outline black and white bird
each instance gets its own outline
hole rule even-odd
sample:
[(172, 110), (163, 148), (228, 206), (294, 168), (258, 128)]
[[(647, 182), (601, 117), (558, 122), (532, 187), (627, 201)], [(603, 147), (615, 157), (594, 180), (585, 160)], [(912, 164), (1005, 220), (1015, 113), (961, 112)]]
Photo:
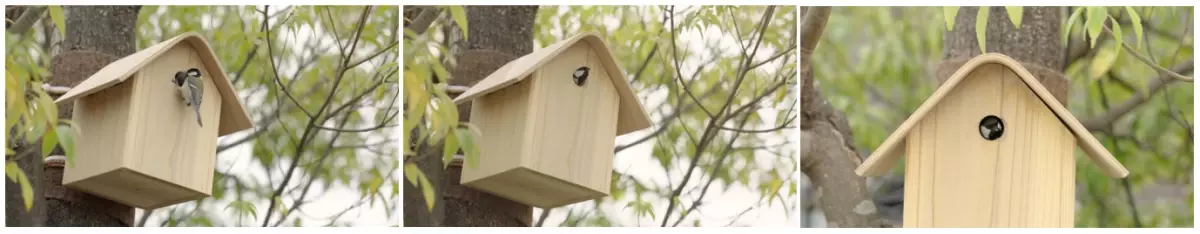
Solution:
[(203, 94), (203, 79), (200, 70), (192, 68), (185, 71), (176, 72), (173, 82), (176, 86), (185, 104), (194, 110), (198, 124), (202, 127), (203, 126), (199, 110)]
[(589, 75), (590, 68), (586, 67), (579, 67), (572, 75), (572, 76), (574, 83), (578, 86), (582, 86), (584, 82), (585, 82)]

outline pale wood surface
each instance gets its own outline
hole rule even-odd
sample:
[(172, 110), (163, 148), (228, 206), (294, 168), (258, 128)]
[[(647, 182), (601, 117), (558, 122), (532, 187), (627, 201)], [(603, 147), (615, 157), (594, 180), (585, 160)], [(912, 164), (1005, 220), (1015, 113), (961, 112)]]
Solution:
[(475, 167), (468, 167), (464, 165), (461, 176), (461, 184), (468, 184), (472, 181), (495, 175), (520, 166), (522, 161), (526, 161), (532, 146), (532, 131), (534, 123), (531, 117), (532, 95), (531, 88), (536, 79), (531, 79), (512, 86), (506, 89), (491, 93), (487, 98), (476, 99), (472, 105), (471, 122), (480, 130), (481, 138), (477, 141), (480, 145), (480, 158), (479, 165)]
[(134, 84), (130, 82), (124, 82), (76, 101), (74, 107), (74, 114), (72, 120), (79, 131), (76, 135), (76, 142), (77, 154), (73, 164), (66, 165), (64, 169), (63, 184), (68, 184), (117, 169), (122, 166), (123, 156), (129, 152), (133, 145), (131, 126), (132, 113), (129, 111), (132, 103), (133, 89)]
[(202, 70), (204, 74), (220, 73), (199, 59), (198, 52), (190, 44), (181, 44), (165, 50), (140, 71), (134, 74), (135, 79), (125, 79), (114, 86), (76, 99), (76, 124), (80, 126), (79, 153), (74, 165), (68, 165), (64, 175), (65, 185), (140, 208), (153, 208), (206, 197), (211, 192), (213, 167), (215, 162), (217, 131), (216, 121), (219, 117), (223, 98), (212, 79), (204, 79), (204, 101), (201, 105), (201, 117), (210, 123), (203, 128), (196, 124), (194, 111), (185, 105), (171, 80), (175, 72), (195, 67)]
[(872, 153), (855, 172), (863, 176), (882, 176), (891, 168), (903, 152), (899, 149), (910, 131), (935, 107), (939, 105), (952, 90), (956, 89), (960, 82), (972, 71), (984, 64), (1000, 64), (1012, 70), (1022, 82), (1028, 86), (1038, 99), (1056, 115), (1060, 121), (1073, 135), (1079, 146), (1089, 158), (1105, 175), (1115, 178), (1122, 178), (1128, 175), (1128, 171), (1090, 134), (1068, 110), (1064, 107), (1025, 69), (1016, 61), (1004, 55), (991, 53), (978, 56), (965, 64), (941, 86)]
[[(577, 44), (587, 44), (597, 56), (605, 73), (610, 74), (609, 78), (621, 100), (619, 109), (617, 125), (617, 135), (621, 135), (646, 128), (651, 126), (651, 122), (639, 99), (630, 86), (623, 70), (615, 60), (608, 46), (598, 34), (589, 32), (574, 36), (533, 52), (507, 64), (472, 86), (453, 100), (457, 104), (461, 104), (509, 86), (524, 79), (529, 78), (531, 74), (543, 66), (557, 60), (560, 54)], [(593, 72), (602, 68), (596, 67)]]
[[(188, 32), (149, 47), (112, 63), (98, 71), (55, 101), (57, 103), (72, 101), (80, 97), (89, 95), (105, 89), (132, 77), (137, 72), (177, 45), (190, 45), (196, 49), (199, 60), (211, 69), (218, 72), (204, 73), (206, 80), (211, 80), (216, 84), (214, 88), (221, 97), (221, 108), (219, 121), (210, 121), (215, 126), (219, 126), (217, 135), (222, 136), (252, 127), (252, 123), (241, 102), (225, 74), (224, 69), (218, 61), (215, 54), (207, 41), (196, 32)], [(206, 100), (212, 96), (205, 96)]]
[[(907, 142), (906, 173), (905, 214), (905, 227), (1072, 227), (1074, 214), (1074, 136), (1048, 107), (1013, 72), (998, 64), (986, 64), (976, 69), (936, 107), (909, 132)], [(997, 115), (1005, 124), (1004, 134), (998, 139), (990, 141), (979, 135), (978, 122), (987, 115)]]
[[(545, 208), (559, 206), (606, 196), (611, 182), (611, 173), (620, 99), (599, 54), (595, 53), (588, 41), (582, 41), (569, 47), (551, 61), (532, 73), (532, 77), (474, 100), (472, 111), (472, 122), (478, 126), (483, 134), (481, 164), (476, 168), (463, 169), (462, 184), (519, 202)], [(576, 86), (571, 75), (583, 65), (591, 68), (589, 77), (583, 86)]]
[[(590, 52), (589, 46), (584, 42), (571, 47), (568, 51), (543, 68), (537, 91), (545, 99), (544, 105), (535, 110), (539, 125), (535, 127), (538, 137), (532, 155), (533, 159), (525, 162), (525, 166), (540, 172), (585, 186), (598, 191), (608, 191), (611, 178), (612, 149), (615, 143), (615, 114), (618, 100), (608, 76), (599, 66), (598, 58)], [(594, 68), (584, 86), (576, 86), (570, 76), (580, 66), (588, 66)]]
[(203, 79), (205, 98), (201, 104), (201, 118), (208, 122), (202, 127), (197, 124), (193, 110), (185, 104), (169, 79), (177, 72), (191, 68), (199, 68), (206, 74), (219, 72), (203, 63), (192, 46), (184, 44), (169, 49), (143, 69), (135, 80), (134, 117), (133, 122), (138, 123), (132, 130), (134, 134), (134, 146), (132, 151), (126, 154), (124, 164), (127, 168), (207, 194), (211, 191), (212, 171), (215, 159), (217, 128), (213, 120), (218, 119), (222, 96), (218, 94), (212, 79)]
[(606, 192), (602, 192), (594, 190), (522, 167), (518, 167), (493, 176), (465, 183), (466, 186), (491, 193), (495, 195), (543, 209), (553, 208), (607, 196)]
[(199, 199), (209, 195), (168, 182), (124, 168), (120, 168), (103, 174), (65, 185), (70, 188), (79, 190), (135, 207), (145, 209), (153, 209)]

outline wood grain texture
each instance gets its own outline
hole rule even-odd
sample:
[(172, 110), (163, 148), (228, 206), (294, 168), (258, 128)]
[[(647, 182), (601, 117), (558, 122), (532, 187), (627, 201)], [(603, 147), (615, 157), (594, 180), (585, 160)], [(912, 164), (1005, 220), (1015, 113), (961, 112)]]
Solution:
[(973, 58), (965, 64), (940, 87), (874, 151), (855, 171), (859, 176), (882, 176), (890, 169), (902, 152), (899, 148), (903, 145), (908, 133), (919, 123), (955, 89), (966, 76), (979, 67), (988, 64), (999, 64), (1013, 71), (1016, 75), (1038, 99), (1042, 103), (1048, 108), (1073, 135), (1079, 147), (1100, 170), (1106, 175), (1113, 178), (1122, 178), (1128, 175), (1128, 170), (1116, 160), (1064, 106), (1055, 100), (1052, 94), (1041, 85), (1036, 78), (1020, 65), (1020, 63), (1002, 54), (985, 54)]
[(481, 153), (478, 167), (463, 168), (461, 178), (462, 184), (473, 185), (476, 180), (502, 173), (521, 166), (521, 162), (525, 161), (529, 151), (532, 146), (531, 133), (533, 122), (530, 116), (532, 104), (531, 86), (538, 80), (528, 80), (490, 94), (485, 98), (476, 99), (472, 105), (472, 122), (480, 130), (481, 136), (479, 141)]
[[(999, 64), (988, 64), (975, 69), (935, 108), (908, 133), (907, 146), (906, 185), (916, 187), (905, 192), (905, 227), (1072, 227), (1074, 212), (1074, 136), (1062, 123), (1057, 115), (1011, 70)], [(1002, 119), (1005, 127), (1004, 134), (996, 140), (987, 140), (980, 136), (977, 123), (987, 115), (996, 115)]]
[(204, 90), (203, 101), (200, 106), (201, 118), (208, 123), (202, 127), (197, 124), (193, 110), (185, 104), (169, 79), (177, 72), (193, 68), (200, 68), (205, 75), (219, 72), (198, 60), (200, 53), (191, 46), (186, 44), (171, 48), (139, 73), (139, 78), (135, 80), (137, 89), (135, 95), (134, 123), (140, 123), (134, 130), (134, 151), (125, 156), (125, 166), (130, 169), (195, 190), (207, 195), (211, 190), (213, 167), (215, 160), (215, 139), (217, 139), (218, 119), (222, 97), (218, 92), (212, 79), (203, 79)]
[[(611, 182), (612, 160), (621, 98), (616, 91), (608, 72), (592, 45), (585, 41), (574, 44), (527, 78), (507, 88), (495, 91), (474, 100), (472, 110), (473, 121), (484, 135), (480, 167), (464, 169), (462, 180), (465, 185), (532, 206), (550, 208), (606, 196)], [(577, 69), (586, 66), (591, 68), (588, 80), (581, 86), (575, 84), (571, 76)]]
[(130, 79), (124, 79), (112, 87), (77, 99), (77, 124), (81, 125), (80, 154), (75, 163), (82, 166), (65, 168), (64, 185), (140, 208), (155, 208), (207, 197), (211, 191), (217, 134), (222, 101), (213, 79), (204, 79), (204, 100), (201, 104), (201, 118), (210, 122), (204, 128), (196, 124), (194, 111), (185, 105), (171, 80), (175, 73), (190, 68), (199, 68), (207, 75), (221, 72), (201, 61), (198, 50), (188, 44), (180, 44), (164, 51)]
[(218, 118), (211, 121), (214, 126), (218, 126), (218, 135), (222, 136), (253, 127), (247, 113), (228, 80), (222, 66), (217, 60), (215, 54), (207, 41), (196, 32), (188, 32), (149, 47), (136, 53), (122, 58), (108, 65), (96, 72), (62, 96), (55, 100), (56, 103), (68, 102), (111, 87), (132, 77), (138, 72), (174, 48), (181, 46), (189, 46), (196, 51), (195, 58), (214, 72), (204, 73), (206, 80), (210, 80), (215, 84), (212, 88), (215, 92), (214, 96), (221, 96), (218, 107), (222, 109)]
[(561, 58), (569, 49), (581, 44), (591, 48), (591, 52), (596, 54), (599, 63), (605, 65), (595, 70), (601, 70), (610, 75), (611, 82), (620, 99), (617, 127), (617, 134), (620, 135), (646, 128), (652, 124), (639, 99), (630, 86), (623, 70), (600, 35), (595, 33), (584, 33), (561, 41), (533, 52), (509, 63), (498, 69), (454, 99), (455, 104), (461, 104), (474, 99), (507, 87), (526, 78), (531, 78), (531, 74)]

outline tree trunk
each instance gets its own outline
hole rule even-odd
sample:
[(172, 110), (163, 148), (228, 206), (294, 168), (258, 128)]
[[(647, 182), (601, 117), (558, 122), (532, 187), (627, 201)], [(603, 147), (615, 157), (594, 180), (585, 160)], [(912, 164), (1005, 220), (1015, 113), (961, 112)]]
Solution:
[[(52, 59), (51, 72), (55, 77), (49, 82), (53, 85), (73, 87), (107, 64), (135, 52), (135, 27), (140, 6), (81, 6), (77, 7), (65, 7), (66, 25), (66, 36), (63, 42), (63, 51)], [(86, 193), (62, 187), (63, 161), (49, 161), (44, 164), (45, 174), (41, 177), (45, 187), (39, 190), (45, 191), (46, 212), (45, 226), (132, 226), (134, 211), (132, 207)], [(59, 105), (60, 118), (70, 119), (73, 114), (71, 104)]]
[(879, 217), (877, 207), (868, 195), (865, 178), (857, 176), (854, 171), (862, 162), (861, 156), (857, 153), (849, 124), (843, 113), (833, 108), (815, 85), (815, 79), (812, 67), (812, 55), (816, 48), (832, 10), (831, 7), (809, 7), (802, 11), (801, 34), (801, 157), (801, 170), (812, 182), (817, 191), (813, 199), (819, 200), (826, 217), (828, 227), (884, 227), (894, 225), (885, 223)]
[[(1060, 39), (1063, 9), (1059, 7), (1023, 7), (1023, 19), (1020, 28), (1016, 28), (1009, 18), (1005, 7), (990, 7), (986, 33), (986, 45), (988, 53), (1001, 53), (1021, 62), (1023, 66), (1031, 72), (1059, 102), (1066, 106), (1067, 81), (1061, 72), (1066, 66), (1063, 60), (1065, 52)], [(943, 60), (939, 65), (937, 72), (939, 84), (951, 75), (968, 60), (981, 54), (975, 31), (975, 24), (978, 7), (962, 7), (956, 17), (954, 29), (944, 35), (944, 53)]]
[[(419, 190), (405, 183), (404, 204), (422, 204), (405, 206), (405, 226), (461, 226), (484, 227), (507, 226), (530, 226), (532, 222), (532, 207), (460, 185), (461, 163), (456, 161), (448, 168), (442, 169), (441, 145), (417, 148), (420, 159), (417, 164), (435, 186), (435, 193), (441, 195), (435, 199), (435, 206), (432, 212), (426, 209)], [(453, 72), (454, 79), (450, 80), (451, 85), (469, 86), (474, 84), (505, 64), (531, 52), (533, 48), (533, 25), (537, 12), (537, 6), (467, 6), (466, 10), (468, 23), (466, 50), (456, 56), (458, 63)], [(468, 121), (470, 116), (470, 103), (458, 106), (460, 121)]]

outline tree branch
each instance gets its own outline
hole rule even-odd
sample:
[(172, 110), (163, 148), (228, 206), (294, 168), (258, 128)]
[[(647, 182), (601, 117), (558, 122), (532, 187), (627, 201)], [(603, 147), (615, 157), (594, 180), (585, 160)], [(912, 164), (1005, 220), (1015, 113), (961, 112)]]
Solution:
[(7, 33), (12, 33), (22, 35), (30, 29), (31, 29), (35, 22), (41, 19), (46, 11), (47, 11), (47, 7), (43, 6), (27, 6), (27, 7), (17, 20), (7, 29)]
[[(1109, 109), (1106, 113), (1080, 121), (1083, 126), (1092, 131), (1105, 131), (1109, 129), (1112, 123), (1148, 101), (1151, 96), (1164, 89), (1169, 84), (1179, 81), (1179, 79), (1166, 79), (1164, 76), (1159, 78), (1151, 78), (1145, 91), (1140, 91), (1134, 94), (1123, 102)], [(1189, 73), (1193, 71), (1193, 61), (1191, 60), (1178, 64), (1173, 70), (1177, 73)]]
[[(292, 162), (284, 176), (283, 180), (279, 186), (274, 192), (273, 197), (280, 196), (284, 191), (300, 161), (299, 158), (302, 154), (302, 150), (314, 136), (318, 118), (328, 107), (336, 93), (347, 70), (347, 66), (356, 49), (360, 39), (366, 19), (370, 12), (372, 6), (366, 6), (360, 15), (355, 33), (350, 43), (350, 51), (342, 57), (342, 62), (338, 69), (334, 82), (324, 102), (318, 110), (316, 115), (310, 118), (300, 141), (296, 148), (297, 156)], [(265, 227), (269, 225), (270, 219), (277, 204), (277, 199), (272, 199), (268, 207), (266, 216), (264, 218), (262, 226)], [(328, 120), (328, 117), (323, 118)], [(268, 41), (270, 39), (268, 34)]]
[(437, 18), (442, 14), (443, 10), (439, 8), (427, 6), (419, 6), (415, 8), (421, 9), (419, 15), (414, 19), (404, 28), (414, 32), (419, 35), (424, 33)]
[[(1187, 82), (1191, 82), (1194, 80), (1193, 77), (1185, 76), (1157, 65), (1157, 63), (1146, 57), (1138, 52), (1133, 48), (1126, 43), (1122, 42), (1121, 45), (1128, 53), (1133, 55), (1147, 65), (1156, 70), (1162, 73), (1165, 73), (1168, 77)], [(1104, 31), (1110, 34), (1113, 34), (1106, 24), (1104, 27)]]
[(754, 48), (749, 56), (744, 56), (739, 67), (739, 72), (737, 78), (734, 82), (732, 89), (726, 101), (713, 118), (709, 119), (707, 126), (698, 143), (695, 151), (691, 157), (688, 170), (684, 174), (681, 182), (668, 198), (670, 199), (668, 207), (663, 214), (663, 220), (661, 226), (665, 227), (668, 223), (671, 215), (678, 203), (675, 201), (680, 195), (690, 179), (698, 163), (699, 158), (716, 135), (717, 130), (716, 126), (722, 125), (729, 118), (722, 116), (729, 109), (749, 71), (748, 67), (754, 57), (757, 53), (763, 39), (762, 35), (765, 33), (766, 29), (775, 10), (775, 6), (768, 6), (760, 21), (758, 31), (759, 35), (757, 39), (754, 43)]
[(801, 30), (801, 107), (801, 138), (800, 169), (820, 191), (817, 195), (830, 227), (875, 227), (884, 226), (878, 216), (878, 212), (866, 189), (866, 180), (854, 173), (854, 169), (861, 164), (861, 159), (853, 148), (853, 140), (846, 120), (839, 111), (833, 108), (814, 85), (814, 74), (811, 67), (814, 50), (820, 39), (831, 12), (831, 7), (807, 7), (800, 24)]

